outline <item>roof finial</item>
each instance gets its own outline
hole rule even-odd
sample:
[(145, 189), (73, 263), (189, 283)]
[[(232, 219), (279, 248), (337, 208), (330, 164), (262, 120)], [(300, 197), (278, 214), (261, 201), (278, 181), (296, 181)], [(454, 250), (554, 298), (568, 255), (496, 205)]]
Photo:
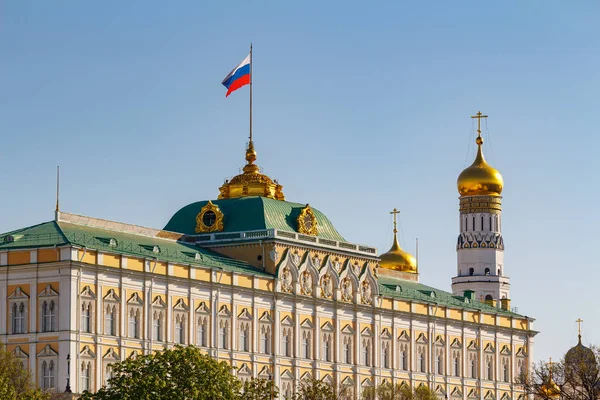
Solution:
[(577, 322), (578, 326), (578, 337), (580, 344), (581, 342), (581, 323), (584, 321), (580, 318), (579, 318), (574, 322)]
[(482, 118), (486, 118), (488, 117), (487, 115), (483, 115), (481, 111), (479, 111), (476, 116), (471, 116), (471, 118), (475, 119), (475, 117), (478, 121), (478, 125), (477, 130), (478, 136), (476, 140), (477, 144), (480, 145), (483, 143), (483, 139), (481, 137), (481, 120)]
[(59, 194), (60, 174), (60, 168), (61, 167), (57, 166), (56, 185), (56, 202), (55, 213), (57, 213), (60, 211), (59, 206)]
[(397, 214), (400, 214), (400, 211), (395, 208), (394, 208), (392, 212), (389, 213), (392, 214), (393, 214), (393, 220), (394, 228), (393, 232), (395, 237), (397, 233)]

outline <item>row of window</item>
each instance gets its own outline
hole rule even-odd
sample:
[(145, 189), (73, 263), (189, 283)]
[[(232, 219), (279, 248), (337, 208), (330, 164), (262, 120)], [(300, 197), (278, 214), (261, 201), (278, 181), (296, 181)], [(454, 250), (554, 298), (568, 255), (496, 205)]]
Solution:
[[(26, 301), (14, 301), (10, 303), (10, 334), (21, 334), (28, 333), (28, 309)], [(40, 322), (41, 332), (53, 332), (58, 330), (57, 303), (55, 300), (44, 300), (40, 302)]]

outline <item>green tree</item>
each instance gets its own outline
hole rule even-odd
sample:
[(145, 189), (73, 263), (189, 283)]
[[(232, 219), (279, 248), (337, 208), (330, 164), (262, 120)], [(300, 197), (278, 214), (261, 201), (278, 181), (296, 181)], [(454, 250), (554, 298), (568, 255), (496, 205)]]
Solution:
[(268, 400), (277, 399), (279, 392), (277, 388), (274, 384), (272, 380), (258, 379), (252, 379), (243, 383), (243, 390), (239, 397), (240, 400)]
[(402, 385), (398, 384), (394, 385), (390, 383), (384, 383), (376, 388), (365, 388), (362, 393), (361, 398), (363, 400), (438, 400), (437, 396), (432, 392), (430, 388), (424, 385), (418, 387), (413, 390), (406, 385)]
[(292, 396), (290, 400), (349, 400), (354, 398), (349, 387), (336, 387), (322, 380), (311, 378), (302, 381), (299, 385), (296, 393)]
[(113, 364), (113, 377), (109, 380), (107, 385), (94, 394), (87, 392), (82, 395), (81, 400), (234, 400), (238, 399), (241, 386), (239, 381), (232, 373), (232, 368), (225, 362), (218, 362), (214, 359), (193, 346), (176, 346), (175, 348), (132, 358)]
[(31, 374), (28, 369), (24, 368), (20, 360), (15, 357), (11, 352), (7, 351), (4, 345), (0, 343), (0, 399), (7, 400), (45, 400), (49, 398), (49, 395), (43, 392), (34, 385)]

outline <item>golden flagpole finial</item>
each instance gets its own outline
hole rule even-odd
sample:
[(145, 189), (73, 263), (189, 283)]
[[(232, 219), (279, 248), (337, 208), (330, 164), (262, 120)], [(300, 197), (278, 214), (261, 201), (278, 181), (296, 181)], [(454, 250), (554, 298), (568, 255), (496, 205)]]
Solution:
[(487, 115), (483, 115), (481, 111), (479, 111), (476, 116), (471, 116), (472, 119), (476, 119), (478, 120), (477, 124), (478, 122), (477, 133), (478, 131), (477, 143), (480, 144), (481, 138), (481, 120), (482, 118), (486, 118), (488, 117)]
[(56, 206), (55, 211), (58, 212), (59, 212), (59, 193), (60, 175), (60, 170), (58, 165), (57, 167), (56, 186)]

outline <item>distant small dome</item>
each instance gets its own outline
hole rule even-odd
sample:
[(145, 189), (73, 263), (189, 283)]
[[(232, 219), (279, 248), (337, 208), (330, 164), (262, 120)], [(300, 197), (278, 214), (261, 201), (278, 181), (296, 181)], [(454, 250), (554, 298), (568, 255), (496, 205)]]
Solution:
[(501, 195), (503, 188), (503, 179), (499, 171), (492, 167), (485, 161), (482, 151), (483, 138), (479, 137), (477, 139), (478, 149), (476, 158), (472, 165), (462, 171), (457, 180), (457, 187), (458, 191), (461, 196), (476, 196), (480, 195), (497, 196)]
[(596, 358), (593, 351), (589, 348), (583, 345), (581, 341), (581, 334), (578, 337), (578, 344), (570, 349), (568, 351), (565, 356), (565, 364), (570, 364), (577, 365), (583, 363), (596, 365)]
[(381, 268), (404, 272), (417, 273), (417, 263), (415, 257), (402, 249), (399, 244), (395, 233), (394, 235), (394, 243), (389, 251), (380, 255), (380, 260), (379, 264)]

